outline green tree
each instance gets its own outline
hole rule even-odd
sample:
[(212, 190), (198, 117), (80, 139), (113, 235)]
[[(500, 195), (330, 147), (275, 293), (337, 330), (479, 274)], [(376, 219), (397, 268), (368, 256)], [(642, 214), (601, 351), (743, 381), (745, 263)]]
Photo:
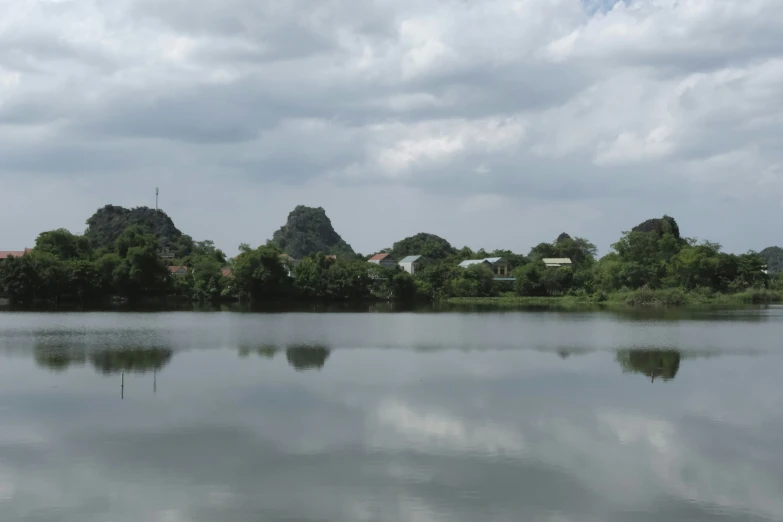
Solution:
[(529, 255), (531, 259), (538, 260), (549, 258), (566, 258), (570, 259), (575, 267), (585, 267), (590, 266), (594, 263), (597, 252), (596, 246), (583, 238), (574, 238), (563, 232), (553, 243), (541, 243), (532, 248)]
[(82, 301), (101, 295), (102, 283), (101, 275), (96, 269), (94, 263), (87, 260), (76, 259), (70, 261), (65, 265), (65, 269), (69, 293), (73, 293)]
[(10, 256), (2, 262), (0, 262), (0, 288), (9, 295), (14, 302), (28, 302), (32, 300), (36, 297), (36, 292), (40, 285), (40, 280), (35, 265), (30, 255), (19, 257)]
[(90, 259), (92, 252), (89, 240), (83, 236), (77, 236), (64, 229), (55, 230), (41, 233), (36, 240), (35, 251), (52, 255), (64, 261), (74, 259)]
[(371, 294), (370, 289), (372, 284), (372, 280), (369, 273), (368, 263), (360, 261), (352, 261), (350, 262), (341, 262), (332, 264), (326, 272), (326, 282), (327, 296), (332, 299), (351, 300), (357, 301), (371, 299)]
[(319, 252), (319, 253), (307, 256), (298, 263), (293, 270), (294, 276), (294, 287), (300, 296), (314, 298), (327, 298), (327, 279), (326, 275), (329, 269), (336, 261), (332, 258), (326, 256)]
[(541, 273), (539, 283), (547, 295), (563, 295), (569, 291), (573, 282), (574, 276), (574, 272), (572, 268), (567, 266), (556, 268), (545, 268)]
[(413, 301), (416, 297), (417, 289), (414, 277), (404, 270), (395, 270), (390, 279), (390, 290), (391, 298), (396, 301), (407, 302)]
[(517, 294), (523, 296), (544, 296), (548, 295), (548, 290), (545, 280), (545, 274), (548, 270), (542, 261), (535, 261), (523, 266), (519, 267), (512, 272), (512, 276), (515, 278), (514, 287)]
[(259, 301), (284, 298), (291, 295), (292, 285), (287, 269), (280, 258), (281, 252), (273, 247), (263, 246), (253, 250), (244, 252), (237, 256), (233, 265), (232, 270), (235, 281), (241, 295), (248, 297), (253, 301)]
[(472, 265), (462, 270), (457, 277), (450, 280), (449, 286), (451, 295), (457, 297), (489, 297), (494, 295), (494, 276), (491, 269), (483, 263)]

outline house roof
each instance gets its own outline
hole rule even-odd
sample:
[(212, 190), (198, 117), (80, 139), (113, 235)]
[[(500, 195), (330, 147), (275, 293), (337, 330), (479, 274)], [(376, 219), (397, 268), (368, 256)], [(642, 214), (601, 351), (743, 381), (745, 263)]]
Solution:
[(222, 276), (229, 277), (230, 277), (233, 275), (230, 267), (225, 267), (221, 269), (221, 272)]
[(465, 267), (481, 263), (495, 264), (504, 260), (500, 257), (495, 257), (493, 258), (488, 258), (472, 260), (465, 260), (458, 265), (461, 267)]
[(369, 261), (380, 261), (385, 259), (389, 257), (389, 253), (379, 253), (370, 258)]
[(572, 264), (572, 262), (570, 258), (545, 258), (541, 260), (546, 264)]
[(422, 255), (412, 255), (406, 257), (402, 259), (399, 263), (403, 264), (404, 263), (413, 263), (420, 259), (421, 259)]
[(461, 262), (458, 266), (461, 267), (466, 267), (487, 262), (489, 262), (487, 260), (483, 259), (480, 259), (476, 260), (466, 260)]
[(186, 272), (188, 268), (187, 266), (168, 266), (167, 269), (168, 269), (170, 273), (175, 273), (181, 271), (183, 268)]
[(337, 256), (335, 255), (325, 255), (325, 258), (329, 259), (333, 259), (336, 260), (337, 258)]
[(31, 249), (26, 249), (23, 251), (0, 251), (0, 259), (5, 259), (9, 257), (9, 256), (20, 257), (24, 255)]

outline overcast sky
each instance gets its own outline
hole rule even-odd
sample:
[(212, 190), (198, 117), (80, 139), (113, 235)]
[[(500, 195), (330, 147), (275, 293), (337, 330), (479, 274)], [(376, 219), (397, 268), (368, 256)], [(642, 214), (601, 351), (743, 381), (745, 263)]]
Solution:
[(418, 231), (436, 233), (461, 246), (526, 250), (540, 241), (551, 241), (562, 231), (592, 239), (604, 253), (621, 232), (650, 217), (673, 214), (686, 236), (708, 238), (737, 253), (781, 243), (779, 222), (783, 192), (783, 6), (782, 0), (233, 0), (0, 0), (0, 250), (32, 246), (39, 231), (62, 227), (81, 233), (86, 219), (102, 205), (154, 206), (155, 186), (161, 187), (160, 205), (182, 230), (197, 239), (211, 239), (232, 254), (240, 242), (263, 244), (297, 203), (324, 207), (339, 233), (359, 252), (372, 253)]

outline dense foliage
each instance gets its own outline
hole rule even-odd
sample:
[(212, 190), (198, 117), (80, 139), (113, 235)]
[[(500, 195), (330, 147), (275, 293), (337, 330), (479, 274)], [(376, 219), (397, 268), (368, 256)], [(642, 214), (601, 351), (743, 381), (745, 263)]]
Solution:
[(456, 250), (448, 241), (434, 234), (420, 233), (395, 243), (390, 251), (390, 255), (395, 259), (399, 260), (407, 256), (416, 255), (421, 255), (426, 259), (435, 261), (442, 260), (454, 255)]
[(331, 221), (321, 207), (315, 208), (299, 205), (289, 214), (286, 224), (273, 234), (272, 243), (283, 252), (297, 259), (320, 252), (340, 256), (355, 256), (353, 249), (347, 244), (333, 228)]
[[(256, 248), (241, 244), (239, 255), (230, 260), (210, 241), (193, 242), (187, 235), (189, 246), (176, 259), (160, 259), (163, 237), (175, 237), (152, 223), (130, 224), (117, 233), (108, 215), (127, 216), (129, 211), (106, 207), (97, 213), (105, 224), (91, 229), (93, 236), (79, 236), (62, 229), (40, 234), (32, 251), (21, 257), (0, 261), (0, 293), (20, 303), (68, 300), (81, 302), (121, 298), (131, 300), (174, 297), (198, 301), (238, 300), (251, 303), (298, 300), (361, 301), (365, 300), (434, 301), (445, 298), (489, 298), (512, 295), (530, 297), (572, 296), (597, 301), (605, 300), (608, 295), (629, 295), (628, 304), (684, 304), (688, 295), (712, 296), (743, 293), (755, 300), (770, 300), (783, 288), (783, 280), (769, 277), (763, 269), (771, 261), (754, 252), (738, 255), (722, 252), (719, 244), (682, 238), (675, 219), (667, 217), (647, 221), (622, 235), (606, 256), (596, 261), (596, 248), (588, 240), (563, 233), (553, 242), (535, 245), (527, 256), (507, 250), (487, 251), (455, 248), (438, 236), (422, 233), (397, 242), (391, 250), (394, 260), (413, 254), (425, 256), (412, 275), (398, 267), (388, 269), (358, 257), (333, 229), (323, 209), (296, 208), (285, 227), (275, 234), (276, 239)], [(487, 264), (476, 264), (466, 268), (458, 266), (465, 259), (503, 258), (512, 277), (495, 276)], [(545, 258), (569, 258), (573, 263), (562, 267), (546, 267)], [(171, 223), (165, 214), (152, 211), (155, 223)], [(172, 275), (167, 266), (187, 266), (186, 274)], [(96, 230), (104, 230), (96, 244)]]

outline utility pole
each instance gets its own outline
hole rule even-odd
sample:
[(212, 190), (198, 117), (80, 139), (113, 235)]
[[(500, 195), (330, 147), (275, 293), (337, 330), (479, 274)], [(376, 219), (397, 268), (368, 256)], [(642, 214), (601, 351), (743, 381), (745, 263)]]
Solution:
[(158, 211), (158, 202), (159, 190), (157, 186), (156, 189), (156, 203), (155, 210)]

